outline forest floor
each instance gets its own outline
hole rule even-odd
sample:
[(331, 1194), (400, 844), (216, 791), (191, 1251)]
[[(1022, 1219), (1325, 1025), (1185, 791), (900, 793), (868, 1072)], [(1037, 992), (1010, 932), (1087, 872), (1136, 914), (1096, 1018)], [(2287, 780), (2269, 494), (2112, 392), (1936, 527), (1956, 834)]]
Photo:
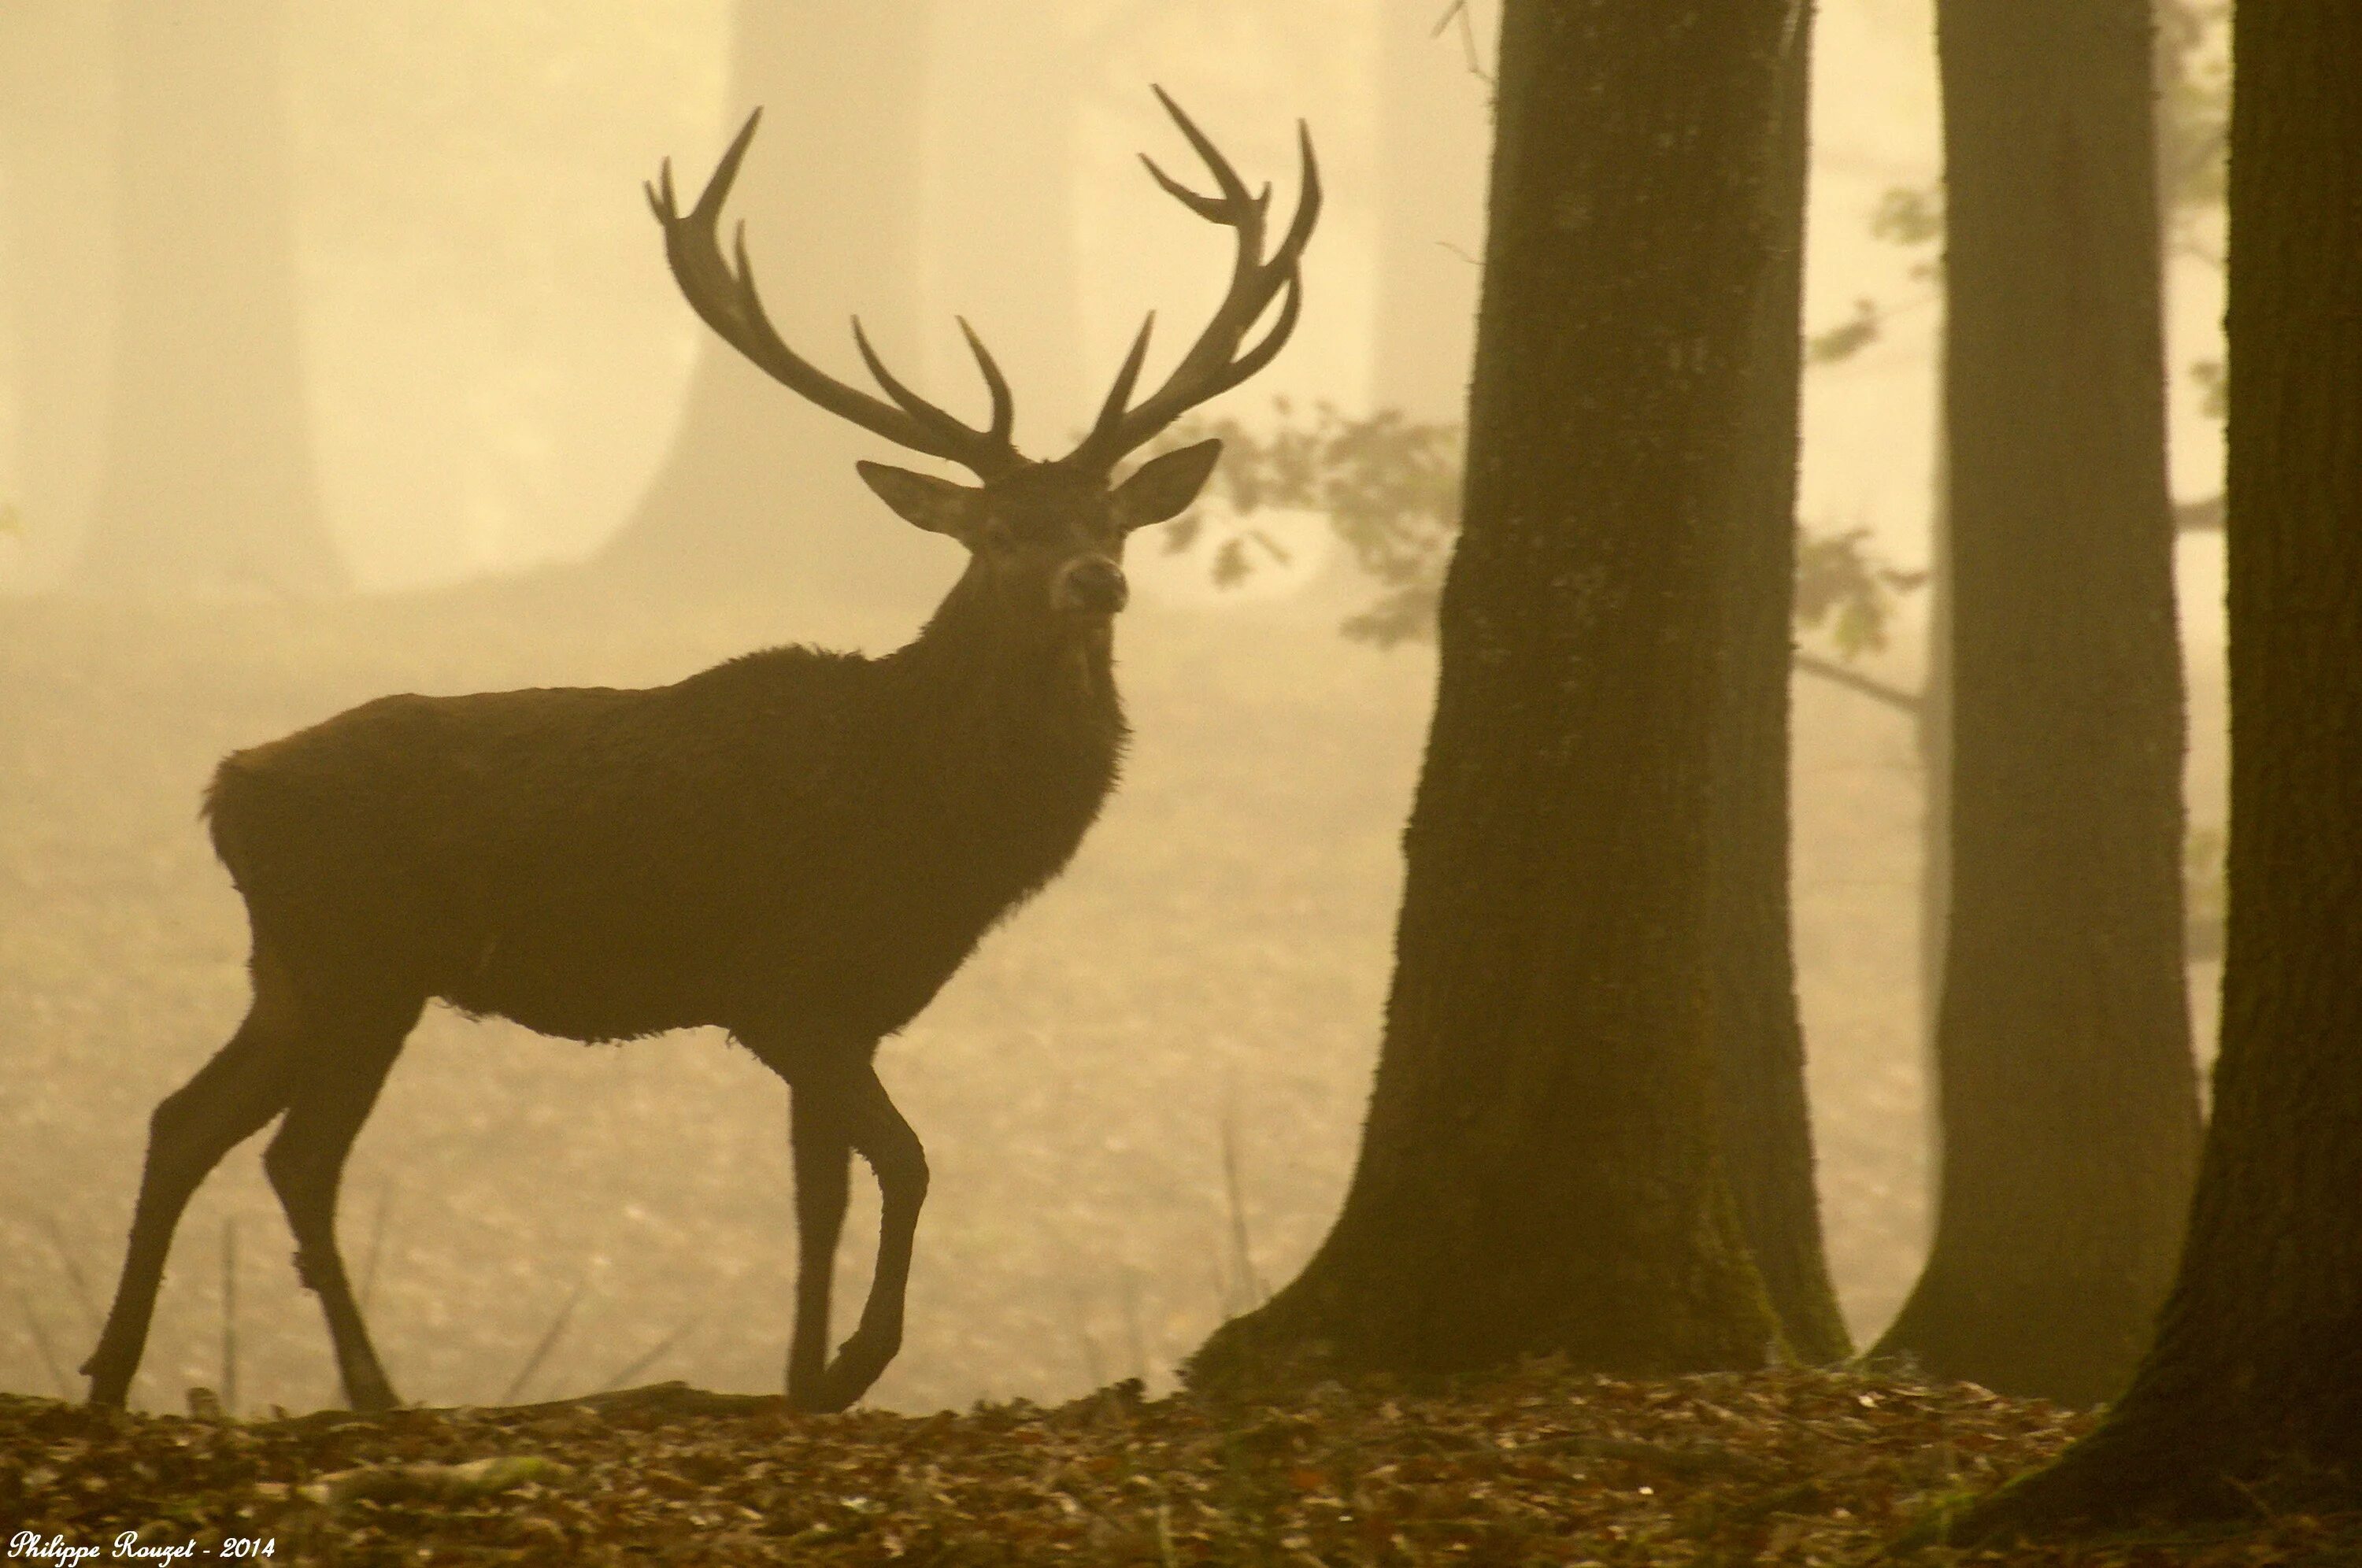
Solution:
[[(1127, 1383), (1053, 1409), (1018, 1402), (921, 1418), (865, 1410), (832, 1418), (791, 1415), (776, 1397), (703, 1394), (677, 1384), (548, 1405), (227, 1421), (103, 1411), (38, 1398), (0, 1396), (0, 1519), (11, 1521), (13, 1560), (96, 1548), (95, 1562), (181, 1547), (196, 1562), (264, 1553), (275, 1562), (811, 1563), (1853, 1563), (1882, 1560), (1897, 1535), (2054, 1456), (2091, 1418), (1979, 1389), (1838, 1372), (1780, 1372), (1617, 1383), (1539, 1362), (1502, 1379), (1421, 1396), (1384, 1383), (1320, 1386), (1289, 1405), (1209, 1405), (1184, 1394), (1149, 1402)], [(1966, 1551), (1929, 1546), (1906, 1560), (1928, 1564), (2350, 1564), (2362, 1561), (2362, 1518), (2276, 1516), (2222, 1528)]]

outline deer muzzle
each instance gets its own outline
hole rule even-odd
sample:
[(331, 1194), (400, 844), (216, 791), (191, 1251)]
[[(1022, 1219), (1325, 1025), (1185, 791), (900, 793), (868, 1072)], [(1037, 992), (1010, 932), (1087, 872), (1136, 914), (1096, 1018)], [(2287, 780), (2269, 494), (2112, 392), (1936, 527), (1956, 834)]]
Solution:
[(1056, 611), (1110, 616), (1123, 609), (1128, 601), (1128, 583), (1120, 565), (1107, 556), (1092, 555), (1073, 559), (1059, 569), (1052, 585), (1052, 602)]

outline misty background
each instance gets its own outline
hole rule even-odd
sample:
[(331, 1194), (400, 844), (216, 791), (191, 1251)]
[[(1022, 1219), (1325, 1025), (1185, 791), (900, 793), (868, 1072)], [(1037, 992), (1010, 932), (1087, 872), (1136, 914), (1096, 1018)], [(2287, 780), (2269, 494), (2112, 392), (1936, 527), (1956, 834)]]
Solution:
[[(1038, 455), (1086, 423), (1144, 309), (1159, 311), (1157, 375), (1220, 293), (1228, 247), (1152, 188), (1133, 155), (1187, 166), (1146, 84), (1160, 82), (1286, 207), (1297, 117), (1312, 125), (1330, 198), (1288, 351), (1216, 411), (1256, 425), (1275, 399), (1458, 419), (1478, 279), (1492, 7), (1436, 0), (937, 1), (783, 35), (787, 6), (706, 3), (306, 7), (249, 1), (182, 8), (43, 0), (0, 13), (0, 1268), (18, 1294), (0, 1323), (0, 1387), (68, 1393), (117, 1260), (150, 1108), (226, 1038), (244, 1006), (243, 915), (193, 817), (215, 759), (382, 690), (665, 680), (763, 642), (812, 639), (881, 650), (908, 637), (957, 568), (956, 550), (898, 524), (852, 482), (851, 458), (887, 455), (734, 361), (680, 301), (639, 189), (666, 156), (692, 193), (748, 106), (767, 107), (737, 199), (766, 299), (791, 344), (850, 380), (855, 312), (913, 386), (965, 413), (983, 396), (951, 317), (974, 321), (1017, 388), (1019, 444)], [(1045, 1400), (1136, 1372), (1159, 1387), (1215, 1321), (1291, 1274), (1325, 1231), (1350, 1170), (1378, 1035), (1407, 807), (1432, 690), (1433, 650), (1349, 644), (1334, 628), (1366, 596), (1319, 518), (1259, 519), (1286, 547), (1238, 589), (1210, 583), (1219, 525), (1177, 554), (1142, 536), (1119, 651), (1137, 741), (1126, 784), (1068, 876), (1000, 933), (880, 1061), (934, 1165), (904, 1352), (874, 1397), (902, 1409), (1017, 1395)], [(745, 1055), (696, 1035), (589, 1050), (435, 1010), (419, 1031), (346, 1176), (342, 1242), (397, 1386), (439, 1403), (579, 1391), (621, 1373), (770, 1390), (785, 1347), (792, 1226), (782, 1091)], [(1920, 765), (1908, 722), (1853, 691), (1800, 677), (1796, 714), (1796, 934), (1831, 1266), (1856, 1335), (1874, 1333), (1908, 1289), (1926, 1241), (1918, 947)], [(1926, 562), (1936, 460), (1937, 244), (1895, 243), (1872, 223), (1892, 193), (1935, 189), (1941, 170), (1930, 7), (1922, 0), (1826, 0), (1816, 35), (1807, 330), (1875, 316), (1875, 340), (1805, 376), (1801, 522), (1825, 533), (1862, 527), (1886, 560)], [(222, 1375), (224, 1242), (237, 1235), (239, 1405), (306, 1408), (336, 1397), (326, 1343), (250, 1146), (225, 1163), (184, 1220), (135, 1402), (168, 1408)], [(2222, 433), (2189, 366), (2220, 357), (2221, 276), (2202, 223), (2167, 262), (2176, 497), (2218, 491)], [(2193, 828), (2223, 822), (2220, 534), (2181, 540)], [(609, 562), (596, 616), (457, 588), (498, 574)], [(1921, 676), (1924, 593), (1861, 669), (1907, 690)], [(859, 1297), (875, 1197), (858, 1179), (840, 1302)], [(146, 417), (127, 389), (169, 369), (187, 415)], [(2215, 966), (2191, 965), (2197, 1038), (2211, 1041)], [(257, 326), (195, 308), (205, 298), (252, 301)], [(827, 202), (765, 201), (784, 176)]]

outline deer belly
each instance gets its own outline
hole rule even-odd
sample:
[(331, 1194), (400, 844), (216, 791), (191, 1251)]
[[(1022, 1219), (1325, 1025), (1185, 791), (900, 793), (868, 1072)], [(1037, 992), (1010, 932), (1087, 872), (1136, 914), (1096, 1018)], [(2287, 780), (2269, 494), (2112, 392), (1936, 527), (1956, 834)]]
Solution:
[(436, 987), (438, 996), (473, 1016), (502, 1016), (542, 1033), (587, 1042), (623, 1040), (722, 1021), (712, 959), (693, 943), (626, 938), (615, 932), (579, 926), (512, 936), (488, 933), (455, 958)]

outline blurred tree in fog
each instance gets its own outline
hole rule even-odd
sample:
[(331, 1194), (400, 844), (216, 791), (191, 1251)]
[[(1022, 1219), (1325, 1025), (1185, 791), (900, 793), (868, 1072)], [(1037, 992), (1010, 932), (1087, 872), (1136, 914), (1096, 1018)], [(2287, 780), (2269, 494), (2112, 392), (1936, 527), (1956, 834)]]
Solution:
[(2148, 0), (2075, 0), (2033, 8), (2004, 0), (1944, 0), (1938, 8), (1947, 165), (1946, 382), (1950, 646), (1950, 898), (1936, 1041), (1942, 1165), (1933, 1252), (1916, 1288), (1877, 1349), (2002, 1391), (2091, 1404), (2120, 1390), (2170, 1276), (2195, 1163), (2199, 1121), (2185, 991), (2181, 908), (2183, 716), (2166, 474), (2158, 206)]
[(1300, 1276), (1260, 1309), (1220, 1329), (1192, 1363), (1192, 1377), (1218, 1385), (1339, 1365), (1435, 1373), (1485, 1367), (1526, 1353), (1563, 1352), (1584, 1365), (1630, 1375), (1758, 1365), (1781, 1330), (1749, 1248), (1715, 1116), (1714, 828), (1730, 513), (1785, 535), (1789, 513), (1765, 513), (1763, 376), (1777, 374), (1766, 338), (1794, 333), (1793, 204), (1766, 188), (1796, 178), (1803, 6), (1765, 0), (1674, 16), (1632, 0), (1508, 0), (1501, 37), (1499, 119), (1470, 430), (1466, 519), (1442, 591), (1438, 707), (1405, 844), (1407, 873), (1384, 1043), (1359, 1165), (1337, 1225)]
[[(847, 6), (830, 0), (738, 0), (725, 117), (731, 130), (756, 105), (766, 116), (723, 222), (743, 220), (767, 312), (790, 347), (845, 381), (863, 381), (847, 321), (856, 314), (885, 360), (917, 385), (917, 242), (924, 81), (933, 4)], [(697, 359), (675, 443), (624, 527), (597, 558), (597, 569), (633, 588), (747, 591), (889, 603), (932, 602), (959, 566), (955, 551), (887, 515), (857, 481), (852, 464), (875, 440), (778, 385), (701, 326)], [(672, 166), (683, 209), (697, 196), (723, 148), (673, 149)], [(646, 238), (652, 265), (662, 265), (661, 240), (652, 222)], [(961, 405), (942, 389), (922, 389), (951, 407)]]
[[(1075, 220), (1074, 103), (1094, 39), (1069, 37), (1066, 5), (1013, 6), (1010, 0), (937, 0), (940, 16), (925, 79), (926, 109), (933, 127), (935, 176), (925, 198), (933, 228), (931, 296), (977, 326), (1020, 395), (1019, 445), (1051, 448), (1088, 417), (1079, 363), (1081, 289)], [(938, 361), (972, 379), (968, 354), (962, 348)], [(953, 397), (966, 395), (973, 382), (944, 389)]]
[(117, 300), (107, 389), (103, 470), (74, 576), (83, 589), (145, 593), (232, 591), (315, 591), (342, 587), (344, 573), (329, 537), (315, 468), (300, 343), (281, 56), (285, 19), (281, 0), (226, 0), (193, 9), (120, 0), (114, 11), (116, 96)]
[(0, 262), (6, 270), (9, 377), (15, 384), (17, 492), (11, 496), (23, 529), (27, 580), (46, 586), (66, 569), (69, 548), (85, 527), (100, 474), (107, 376), (106, 337), (113, 310), (115, 188), (109, 132), (114, 88), (106, 9), (70, 0), (14, 0), (0, 7), (0, 177), (6, 177), (6, 200), (0, 203)]
[(1999, 1495), (1960, 1532), (1980, 1538), (2082, 1518), (2108, 1527), (2147, 1518), (2248, 1519), (2255, 1512), (2356, 1507), (2362, 1463), (2362, 9), (2240, 1), (2234, 24), (2238, 87), (2231, 128), (2228, 335), (2236, 370), (2228, 385), (2228, 592), (2232, 753), (2228, 943), (2214, 1110), (2178, 1277), (2137, 1375), (2101, 1426), (2052, 1467)]

